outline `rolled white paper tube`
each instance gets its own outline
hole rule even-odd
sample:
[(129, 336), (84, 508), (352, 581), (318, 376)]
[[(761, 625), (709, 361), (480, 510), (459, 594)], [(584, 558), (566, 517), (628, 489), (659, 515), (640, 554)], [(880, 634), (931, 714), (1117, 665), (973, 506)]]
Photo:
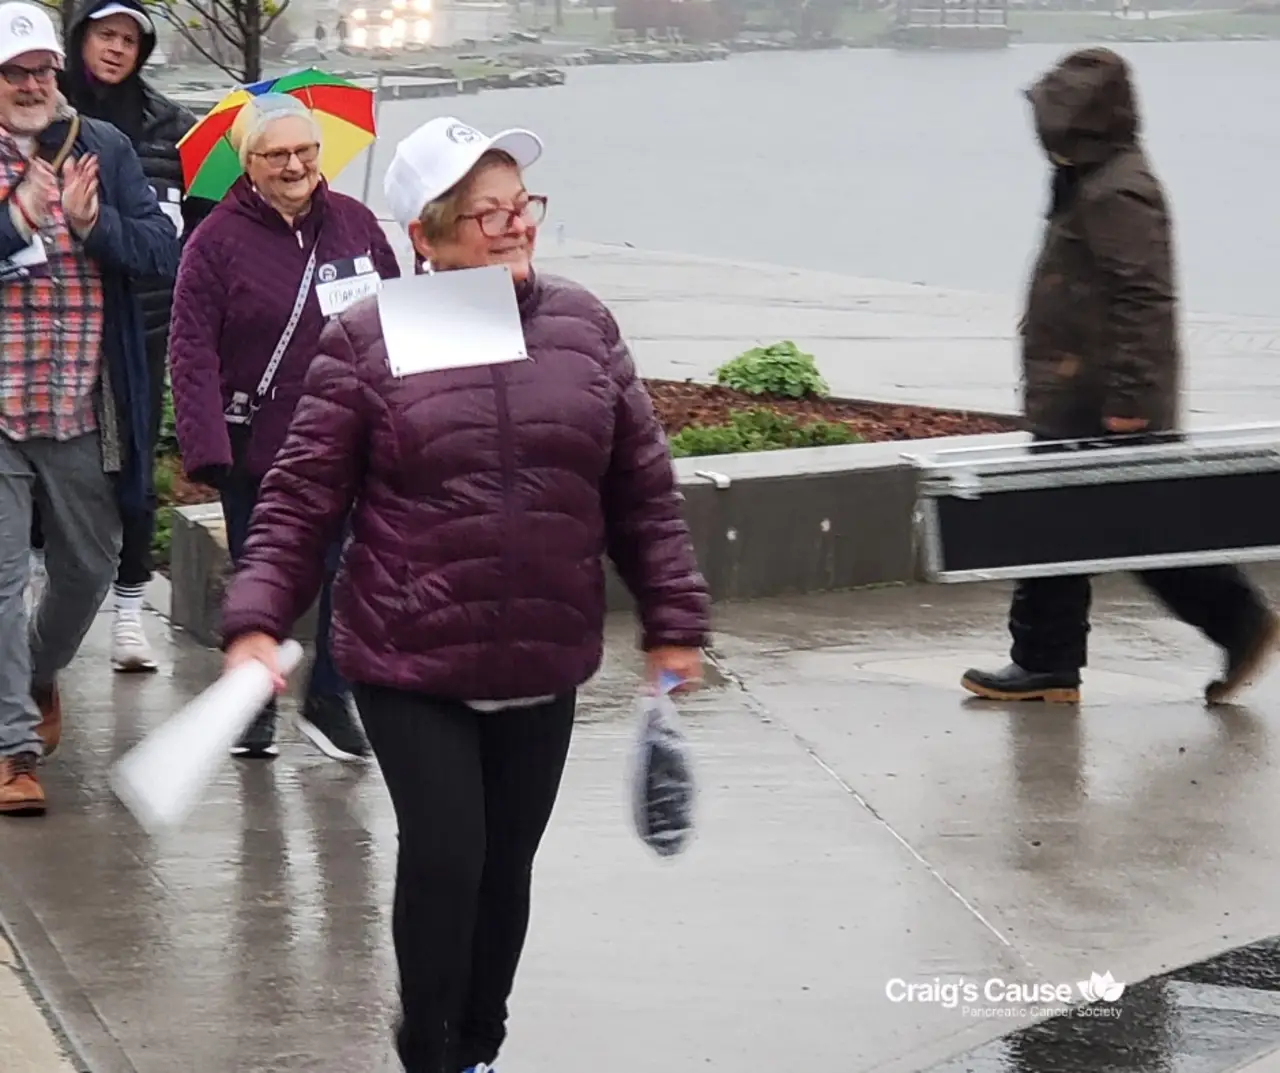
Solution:
[[(155, 834), (180, 826), (199, 801), (231, 749), (274, 693), (270, 674), (265, 665), (255, 659), (226, 673), (153, 731), (116, 763), (109, 780), (114, 792), (148, 833)], [(301, 645), (291, 638), (280, 645), (278, 659), (279, 672), (287, 677), (300, 663), (303, 653)]]

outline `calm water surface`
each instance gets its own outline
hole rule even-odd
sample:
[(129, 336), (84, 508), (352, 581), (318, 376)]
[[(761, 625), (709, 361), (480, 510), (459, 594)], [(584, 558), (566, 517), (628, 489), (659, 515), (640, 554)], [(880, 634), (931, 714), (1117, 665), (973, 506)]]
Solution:
[[(552, 199), (543, 241), (553, 241), (558, 224), (568, 237), (1004, 293), (1020, 290), (1037, 235), (1048, 181), (1020, 90), (1065, 51), (1055, 46), (1023, 46), (996, 53), (945, 55), (862, 51), (737, 57), (722, 63), (668, 66), (573, 68), (565, 86), (384, 106), (372, 201), (382, 212), (381, 175), (396, 139), (433, 113), (451, 112), (485, 129), (525, 123), (544, 136), (549, 150), (527, 179)], [(1123, 49), (1136, 68), (1150, 152), (1169, 189), (1177, 221), (1184, 289), (1190, 306), (1205, 312), (1280, 314), (1280, 43), (1129, 46)], [(362, 169), (352, 168), (339, 186), (358, 193)]]

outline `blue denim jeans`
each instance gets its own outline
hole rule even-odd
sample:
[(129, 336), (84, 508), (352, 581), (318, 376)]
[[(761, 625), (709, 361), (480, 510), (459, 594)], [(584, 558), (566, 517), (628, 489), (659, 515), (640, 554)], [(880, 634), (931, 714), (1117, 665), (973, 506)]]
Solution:
[[(315, 655), (307, 690), (307, 697), (342, 695), (348, 692), (349, 686), (333, 665), (329, 648), (331, 617), (331, 588), (340, 557), (341, 545), (340, 540), (327, 549), (325, 579), (320, 592), (315, 643)], [(248, 531), (253, 510), (259, 495), (260, 483), (237, 469), (228, 477), (220, 493), (226, 528), (228, 549), (233, 563), (238, 562)]]

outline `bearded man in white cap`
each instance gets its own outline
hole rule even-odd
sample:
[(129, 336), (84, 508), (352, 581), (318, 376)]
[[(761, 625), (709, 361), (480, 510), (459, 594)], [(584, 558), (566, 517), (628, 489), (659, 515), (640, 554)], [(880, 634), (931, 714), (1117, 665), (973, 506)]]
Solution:
[[(43, 814), (46, 806), (36, 764), (55, 750), (62, 734), (57, 674), (72, 660), (112, 584), (121, 542), (121, 507), (139, 507), (149, 487), (146, 444), (149, 390), (142, 316), (132, 280), (147, 276), (174, 277), (178, 256), (177, 228), (161, 210), (127, 137), (110, 124), (78, 115), (56, 88), (64, 53), (47, 11), (31, 3), (0, 3), (0, 815)], [(44, 533), (48, 581), (28, 632), (24, 595), (30, 569), (31, 528), (36, 503)]]

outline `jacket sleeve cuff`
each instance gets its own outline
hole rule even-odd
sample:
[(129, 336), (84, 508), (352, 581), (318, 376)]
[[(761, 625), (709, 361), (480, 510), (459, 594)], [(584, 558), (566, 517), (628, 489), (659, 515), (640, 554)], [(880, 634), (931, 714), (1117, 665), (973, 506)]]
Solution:
[(221, 648), (224, 652), (236, 639), (251, 633), (263, 633), (273, 638), (279, 644), (288, 638), (288, 631), (283, 631), (278, 628), (278, 624), (270, 621), (265, 617), (246, 612), (232, 616), (223, 615)]
[(657, 648), (668, 647), (703, 649), (710, 643), (710, 632), (702, 629), (676, 630), (670, 629), (654, 629), (643, 632), (641, 640), (641, 649), (646, 652)]

